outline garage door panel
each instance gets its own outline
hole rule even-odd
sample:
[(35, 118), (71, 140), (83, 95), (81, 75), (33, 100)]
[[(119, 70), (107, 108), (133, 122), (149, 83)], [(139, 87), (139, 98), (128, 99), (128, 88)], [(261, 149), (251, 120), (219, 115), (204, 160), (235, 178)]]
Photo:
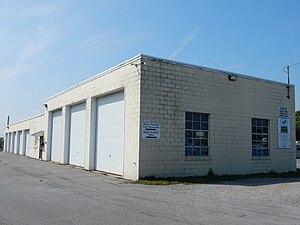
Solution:
[[(119, 130), (124, 128), (120, 127), (120, 128), (112, 129), (111, 128), (110, 132), (102, 132), (104, 133), (100, 134), (102, 139), (103, 138), (107, 138), (109, 139), (111, 138), (115, 138), (119, 141), (120, 141), (118, 137), (124, 134), (123, 133), (123, 132)], [(104, 128), (101, 129), (108, 131), (107, 130), (110, 128), (108, 127), (106, 127)], [(102, 142), (107, 140), (104, 140), (106, 139), (102, 140)]]
[(25, 150), (24, 148), (25, 153), (24, 151), (25, 156), (29, 156), (29, 130), (25, 130), (24, 134), (25, 136), (25, 144), (24, 142), (25, 146)]
[(85, 103), (83, 103), (71, 107), (70, 114), (71, 112), (70, 119), (70, 136), (69, 157), (69, 164), (80, 166), (84, 167), (84, 157), (85, 143), (86, 121), (86, 107)]
[(17, 133), (15, 132), (14, 131), (13, 136), (14, 143), (13, 146), (14, 144), (13, 153), (16, 154), (17, 154)]
[(23, 144), (23, 132), (20, 132), (19, 145), (19, 155), (22, 155), (24, 147)]
[(61, 154), (62, 148), (61, 150), (62, 142), (62, 110), (58, 110), (60, 111), (53, 112), (52, 115), (52, 135), (51, 154), (51, 161), (61, 162)]
[(21, 152), (20, 148), (21, 138), (21, 132), (17, 132), (17, 141), (16, 150), (16, 154), (19, 154), (20, 156)]
[(97, 138), (96, 169), (117, 174), (123, 175), (123, 165), (124, 143), (124, 92), (120, 92), (115, 94), (110, 95), (97, 99)]
[[(115, 144), (111, 144), (113, 143), (117, 143), (124, 144), (122, 143), (121, 143), (118, 137), (110, 137), (109, 135), (105, 135), (105, 137), (103, 134), (101, 141), (101, 143), (99, 143), (99, 147), (104, 150), (107, 149), (116, 149), (116, 151), (120, 151), (118, 150), (120, 149), (116, 148)], [(121, 133), (120, 135), (122, 135)]]

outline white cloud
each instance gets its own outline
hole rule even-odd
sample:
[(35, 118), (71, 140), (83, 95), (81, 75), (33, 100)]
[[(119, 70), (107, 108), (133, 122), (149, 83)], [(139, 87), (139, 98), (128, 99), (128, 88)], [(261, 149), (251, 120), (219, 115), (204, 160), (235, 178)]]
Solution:
[(105, 47), (106, 46), (113, 44), (131, 43), (137, 41), (142, 40), (153, 37), (158, 35), (158, 33), (152, 32), (151, 31), (147, 32), (143, 32), (125, 36), (119, 36), (117, 32), (118, 31), (112, 30), (96, 34), (82, 41), (78, 44), (82, 47), (89, 47), (102, 46), (104, 45), (100, 45), (105, 43)]
[(27, 64), (18, 64), (18, 65), (10, 67), (4, 67), (0, 68), (0, 82), (6, 79), (16, 76), (20, 74), (24, 74), (30, 72), (31, 72), (37, 68), (36, 66)]
[(198, 34), (198, 30), (197, 29), (193, 31), (187, 34), (187, 35), (181, 43), (177, 48), (171, 55), (170, 57), (171, 59), (175, 57), (188, 45), (192, 42), (197, 35)]
[(33, 44), (26, 48), (20, 55), (18, 59), (19, 62), (25, 62), (29, 60), (31, 58), (37, 55), (42, 52), (42, 51), (48, 47), (49, 43), (46, 41), (41, 41), (43, 42)]
[(122, 37), (119, 38), (114, 41), (121, 43), (128, 42), (132, 42), (145, 39), (153, 37), (158, 35), (158, 33), (152, 32), (141, 32), (143, 33), (139, 33), (135, 34)]
[(99, 33), (88, 38), (84, 40), (80, 43), (80, 45), (85, 46), (90, 45), (94, 45), (92, 44), (96, 43), (106, 40), (110, 39), (116, 32), (112, 30), (111, 31), (107, 31), (102, 33)]
[(40, 25), (38, 25), (37, 28), (37, 34), (34, 34), (38, 37), (34, 37), (34, 35), (33, 34), (31, 39), (32, 39), (29, 44), (28, 47), (26, 47), (22, 50), (17, 59), (18, 62), (20, 63), (24, 63), (36, 56), (37, 56), (45, 50), (46, 50), (49, 45), (54, 41), (54, 33), (44, 27)]

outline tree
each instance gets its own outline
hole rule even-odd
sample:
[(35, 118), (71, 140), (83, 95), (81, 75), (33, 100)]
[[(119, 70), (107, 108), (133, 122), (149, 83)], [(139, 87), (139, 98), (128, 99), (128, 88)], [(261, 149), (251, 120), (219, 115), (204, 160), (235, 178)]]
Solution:
[(296, 140), (300, 140), (300, 110), (299, 110), (297, 111), (296, 112)]

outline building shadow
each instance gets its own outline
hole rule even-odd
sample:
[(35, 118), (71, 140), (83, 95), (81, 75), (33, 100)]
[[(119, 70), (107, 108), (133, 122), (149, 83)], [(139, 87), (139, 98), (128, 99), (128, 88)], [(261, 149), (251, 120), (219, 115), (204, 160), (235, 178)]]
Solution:
[(286, 178), (251, 178), (238, 180), (230, 181), (220, 181), (215, 183), (215, 184), (222, 185), (242, 186), (256, 187), (257, 186), (264, 186), (277, 184), (298, 183), (299, 183), (300, 186), (300, 177), (290, 177)]

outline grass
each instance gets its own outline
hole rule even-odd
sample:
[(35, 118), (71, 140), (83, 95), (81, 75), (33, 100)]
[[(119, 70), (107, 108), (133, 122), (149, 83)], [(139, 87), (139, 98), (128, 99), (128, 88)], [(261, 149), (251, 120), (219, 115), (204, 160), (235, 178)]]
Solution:
[(300, 177), (300, 169), (296, 169), (298, 170), (295, 172), (278, 173), (274, 172), (266, 173), (248, 174), (246, 175), (225, 175), (221, 176), (215, 175), (212, 173), (210, 173), (206, 176), (181, 177), (155, 178), (157, 177), (150, 176), (152, 177), (146, 177), (132, 183), (134, 183), (148, 185), (164, 185), (185, 184), (195, 184), (214, 183), (224, 181), (231, 181), (244, 179), (257, 178), (285, 178)]

